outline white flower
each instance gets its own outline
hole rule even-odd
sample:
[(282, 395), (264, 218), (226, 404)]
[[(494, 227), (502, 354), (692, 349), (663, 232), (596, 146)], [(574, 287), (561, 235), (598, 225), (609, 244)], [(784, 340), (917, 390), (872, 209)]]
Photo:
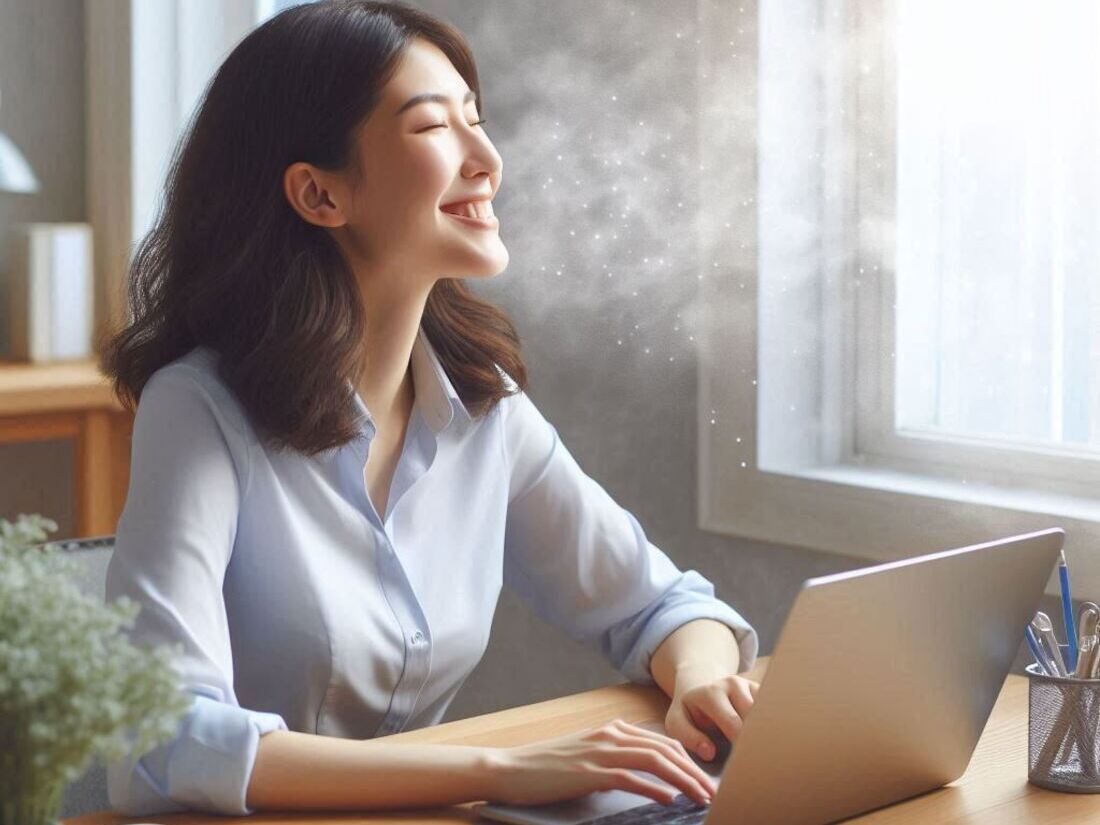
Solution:
[(182, 689), (171, 661), (182, 652), (179, 647), (147, 649), (132, 645), (123, 631), (132, 627), (141, 605), (124, 596), (109, 605), (80, 591), (75, 582), (76, 562), (52, 546), (39, 546), (58, 525), (42, 516), (20, 514), (14, 524), (0, 517), (0, 744), (0, 798), (14, 798), (17, 788), (60, 780), (68, 783), (82, 775), (93, 757), (119, 758), (135, 747), (142, 753), (173, 736), (183, 713), (190, 707), (191, 699)]

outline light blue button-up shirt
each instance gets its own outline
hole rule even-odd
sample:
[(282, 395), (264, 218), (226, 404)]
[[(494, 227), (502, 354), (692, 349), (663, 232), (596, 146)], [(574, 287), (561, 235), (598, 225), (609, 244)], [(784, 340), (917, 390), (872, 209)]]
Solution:
[(654, 650), (678, 626), (699, 618), (717, 619), (733, 628), (745, 671), (757, 658), (758, 636), (740, 614), (714, 596), (713, 585), (693, 569), (682, 573), (645, 535), (638, 521), (585, 474), (525, 392), (507, 397), (480, 419), (471, 418), (421, 328), (411, 358), (416, 400), (384, 513), (379, 515), (367, 493), (364, 471), (375, 423), (356, 393), (362, 433), (355, 440), (312, 457), (267, 449), (257, 438), (242, 408), (216, 371), (216, 354), (202, 346), (155, 372), (144, 388), (134, 423), (130, 485), (107, 575), (107, 599), (126, 594), (142, 606), (129, 638), (141, 644), (180, 643), (183, 650), (175, 665), (193, 702), (171, 742), (108, 764), (109, 800), (118, 812), (134, 815), (192, 809), (225, 814), (251, 814), (245, 795), (261, 735), (279, 728), (358, 740), (436, 724), (485, 651), (501, 586), (511, 587), (542, 618), (601, 654), (630, 681), (653, 685), (648, 663)]

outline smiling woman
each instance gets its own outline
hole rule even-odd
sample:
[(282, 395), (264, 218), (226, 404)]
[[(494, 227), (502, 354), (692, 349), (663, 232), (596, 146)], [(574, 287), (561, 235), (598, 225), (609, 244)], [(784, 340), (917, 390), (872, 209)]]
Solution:
[(400, 4), (346, 2), (300, 5), (271, 18), (244, 39), (218, 69), (169, 167), (163, 209), (152, 231), (139, 244), (131, 266), (129, 300), (133, 322), (106, 345), (102, 365), (131, 409), (154, 371), (202, 344), (220, 354), (223, 376), (270, 444), (313, 453), (345, 443), (357, 433), (347, 381), (370, 385), (362, 371), (376, 331), (387, 341), (386, 320), (423, 306), (423, 328), (464, 401), (482, 413), (508, 392), (498, 367), (524, 389), (526, 374), (514, 328), (502, 311), (473, 296), (461, 279), (497, 275), (508, 263), (507, 251), (496, 233), (472, 232), (486, 223), (445, 218), (437, 207), (449, 201), (494, 197), (501, 180), (501, 159), (477, 122), (480, 86), (475, 62), (461, 34), (448, 24)]
[[(755, 663), (757, 634), (696, 571), (681, 571), (647, 539), (638, 521), (584, 473), (528, 396), (517, 335), (503, 313), (469, 294), (462, 279), (492, 277), (509, 263), (490, 204), (501, 184), (503, 163), (480, 120), (478, 79), (470, 51), (455, 28), (399, 3), (329, 0), (287, 9), (244, 38), (217, 72), (170, 170), (164, 211), (139, 248), (130, 274), (133, 323), (113, 340), (103, 360), (120, 394), (136, 402), (129, 489), (107, 573), (106, 598), (129, 597), (142, 607), (131, 634), (140, 645), (179, 644), (176, 666), (192, 703), (173, 741), (108, 765), (108, 795), (115, 809), (133, 815), (192, 809), (247, 815), (255, 810), (418, 807), (479, 799), (535, 803), (618, 787), (669, 802), (670, 786), (703, 802), (715, 788), (686, 752), (704, 740), (685, 709), (703, 695), (727, 729), (752, 701), (738, 674)], [(619, 723), (514, 750), (362, 741), (439, 722), (485, 650), (499, 594), (505, 585), (570, 638), (587, 645), (634, 682), (659, 686), (672, 696), (671, 737)], [(718, 702), (714, 685), (745, 688), (736, 705)]]

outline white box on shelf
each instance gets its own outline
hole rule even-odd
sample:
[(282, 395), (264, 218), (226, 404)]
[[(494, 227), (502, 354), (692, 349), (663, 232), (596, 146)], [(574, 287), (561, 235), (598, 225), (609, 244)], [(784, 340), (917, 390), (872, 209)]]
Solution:
[(40, 363), (45, 362), (88, 359), (92, 356), (94, 294), (92, 226), (86, 223), (22, 223), (11, 226), (11, 264), (9, 276), (11, 355), (14, 359)]

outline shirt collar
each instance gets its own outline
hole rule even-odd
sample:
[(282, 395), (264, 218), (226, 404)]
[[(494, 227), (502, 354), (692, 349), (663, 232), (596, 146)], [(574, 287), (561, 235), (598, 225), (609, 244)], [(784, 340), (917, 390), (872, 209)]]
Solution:
[[(464, 423), (469, 422), (472, 417), (453, 385), (422, 327), (419, 327), (411, 355), (411, 364), (415, 393), (415, 403), (429, 427), (436, 435), (444, 430), (456, 416)], [(348, 380), (361, 423), (373, 438), (375, 431), (374, 420), (352, 382)]]

